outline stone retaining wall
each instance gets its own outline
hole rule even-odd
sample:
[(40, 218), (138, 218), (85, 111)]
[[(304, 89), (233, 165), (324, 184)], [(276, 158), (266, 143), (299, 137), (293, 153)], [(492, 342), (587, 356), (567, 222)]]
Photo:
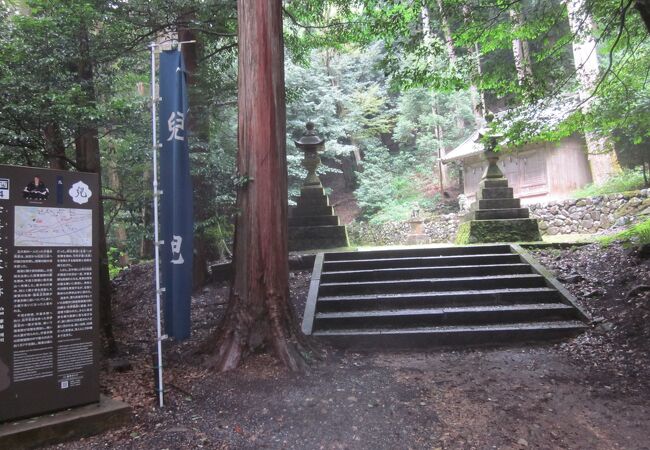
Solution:
[[(407, 222), (391, 222), (380, 224), (359, 223), (355, 222), (348, 226), (348, 235), (352, 245), (375, 245), (379, 246), (388, 245), (404, 245), (410, 232), (412, 226)], [(452, 213), (424, 219), (424, 233), (428, 235), (430, 239), (430, 243), (453, 243), (460, 219), (458, 214)]]
[[(650, 215), (650, 188), (639, 191), (606, 195), (582, 199), (574, 199), (529, 205), (531, 217), (539, 219), (540, 231), (542, 235), (569, 234), (573, 233), (586, 234), (594, 233), (616, 227), (621, 227), (637, 221), (640, 215)], [(410, 230), (408, 222), (391, 222), (383, 224), (354, 223), (348, 226), (348, 233), (352, 245), (404, 245)], [(460, 219), (460, 214), (451, 213), (424, 219), (424, 231), (430, 238), (431, 243), (454, 243)]]
[(538, 219), (540, 230), (543, 235), (572, 234), (570, 233), (588, 234), (606, 230), (610, 228), (623, 226), (638, 221), (638, 215), (650, 213), (650, 190), (645, 189), (640, 191), (625, 193), (612, 194), (582, 199), (572, 199), (544, 204), (535, 204), (529, 205), (531, 216)]

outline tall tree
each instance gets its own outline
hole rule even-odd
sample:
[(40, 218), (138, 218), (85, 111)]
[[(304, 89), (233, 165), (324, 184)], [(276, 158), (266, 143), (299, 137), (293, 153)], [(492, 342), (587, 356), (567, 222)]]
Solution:
[[(520, 37), (516, 37), (512, 41), (512, 46), (515, 65), (517, 72), (518, 81), (520, 85), (526, 85), (532, 83), (533, 78), (532, 65), (529, 44), (527, 40)], [(510, 8), (509, 13), (513, 26), (515, 32), (519, 31), (525, 24), (525, 21), (521, 9), (521, 5), (514, 5)]]
[(238, 172), (240, 181), (237, 202), (239, 214), (237, 219), (234, 248), (234, 278), (230, 294), (230, 301), (217, 340), (212, 364), (219, 370), (228, 370), (236, 367), (245, 355), (265, 345), (269, 345), (277, 356), (287, 367), (296, 370), (304, 364), (294, 319), (289, 302), (287, 226), (287, 186), (284, 72), (284, 49), (282, 33), (282, 0), (254, 1), (238, 0), (239, 88)]
[[(111, 315), (111, 290), (109, 273), (108, 250), (104, 220), (104, 211), (103, 202), (100, 200), (98, 209), (99, 215), (99, 251), (100, 321), (107, 345), (108, 354), (113, 354), (117, 352), (116, 343), (113, 334)], [(90, 109), (96, 108), (97, 98), (95, 83), (94, 57), (91, 51), (89, 24), (84, 18), (80, 19), (76, 35), (79, 47), (76, 64), (77, 80), (84, 94), (78, 99), (78, 106)], [(79, 124), (75, 137), (75, 147), (77, 170), (98, 174), (100, 192), (102, 192), (102, 173), (99, 138), (97, 125), (90, 119)]]
[[(567, 0), (567, 6), (568, 18), (571, 29), (575, 36), (572, 44), (575, 66), (579, 83), (579, 93), (583, 112), (588, 113), (595, 97), (594, 89), (596, 88), (600, 75), (597, 46), (592, 33), (595, 27), (593, 19), (587, 8), (586, 0)], [(601, 184), (620, 169), (613, 147), (613, 141), (600, 134), (587, 130), (585, 134), (588, 150), (588, 158), (590, 163), (592, 176), (594, 183)]]

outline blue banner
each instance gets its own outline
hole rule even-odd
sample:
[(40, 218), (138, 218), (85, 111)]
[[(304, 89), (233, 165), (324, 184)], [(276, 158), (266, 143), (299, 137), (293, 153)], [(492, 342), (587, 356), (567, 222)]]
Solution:
[(165, 333), (178, 341), (190, 337), (190, 308), (192, 287), (193, 233), (193, 220), (192, 189), (190, 173), (188, 137), (187, 129), (188, 107), (185, 68), (180, 50), (162, 51), (160, 58), (160, 106), (159, 141), (162, 145), (160, 152), (160, 187), (163, 192), (161, 198), (161, 238), (164, 242), (160, 249), (163, 283), (165, 288), (164, 303)]

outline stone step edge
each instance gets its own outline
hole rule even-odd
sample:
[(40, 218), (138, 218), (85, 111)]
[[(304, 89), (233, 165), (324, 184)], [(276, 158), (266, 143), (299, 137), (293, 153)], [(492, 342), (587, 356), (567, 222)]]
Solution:
[(514, 253), (489, 253), (485, 254), (452, 255), (413, 257), (413, 256), (398, 258), (387, 258), (365, 259), (336, 260), (324, 261), (324, 266), (330, 265), (352, 263), (358, 264), (372, 262), (392, 262), (413, 260), (416, 261), (435, 261), (439, 261), (447, 259), (451, 260), (463, 258), (500, 258), (505, 257), (514, 258), (518, 258), (518, 255)]
[(398, 300), (406, 297), (413, 298), (424, 297), (422, 298), (430, 297), (434, 298), (436, 297), (455, 296), (476, 295), (487, 296), (513, 294), (523, 294), (530, 293), (531, 295), (539, 293), (549, 293), (558, 292), (555, 289), (546, 287), (539, 287), (535, 288), (518, 288), (488, 289), (482, 290), (478, 289), (461, 291), (411, 292), (407, 294), (365, 294), (334, 296), (323, 296), (318, 298), (318, 301), (328, 302), (331, 301), (350, 301), (377, 300), (381, 301)]
[(323, 271), (322, 275), (364, 274), (367, 273), (387, 273), (399, 271), (410, 271), (408, 270), (416, 271), (437, 270), (442, 271), (452, 269), (466, 269), (466, 270), (478, 268), (501, 268), (514, 267), (518, 268), (527, 267), (531, 267), (525, 263), (506, 263), (504, 264), (487, 264), (467, 265), (445, 266), (430, 266), (402, 267), (386, 268), (366, 269), (335, 271)]
[(556, 311), (573, 311), (574, 309), (571, 305), (567, 305), (563, 303), (536, 303), (534, 304), (519, 304), (499, 306), (492, 305), (480, 306), (447, 307), (439, 308), (413, 308), (393, 310), (363, 311), (327, 312), (320, 312), (316, 313), (316, 320), (323, 319), (373, 318), (390, 317), (421, 316), (434, 316), (452, 314), (505, 312), (513, 312), (530, 311), (532, 312), (558, 310)]
[(486, 333), (495, 332), (547, 330), (583, 330), (589, 327), (582, 322), (573, 320), (574, 321), (515, 322), (508, 324), (490, 325), (460, 326), (409, 327), (396, 329), (384, 328), (354, 329), (340, 329), (322, 330), (314, 331), (312, 335), (316, 337), (337, 336), (378, 335), (432, 334), (459, 334), (481, 332)]
[[(382, 257), (376, 258), (371, 257), (382, 254), (398, 255), (400, 254), (411, 254), (406, 257), (418, 257), (412, 256), (413, 252), (421, 253), (434, 252), (442, 252), (450, 250), (467, 249), (493, 251), (497, 251), (500, 253), (489, 253), (492, 254), (506, 254), (510, 255), (515, 254), (509, 244), (490, 243), (492, 244), (486, 244), (459, 246), (436, 247), (426, 248), (428, 247), (420, 248), (416, 247), (412, 248), (389, 249), (367, 250), (348, 252), (326, 253), (326, 256), (335, 259), (326, 259), (325, 262), (356, 261), (363, 260), (360, 258), (354, 258), (354, 256), (369, 256), (363, 259), (382, 259)], [(459, 253), (448, 255), (428, 255), (432, 257), (471, 256), (478, 255), (484, 255), (484, 253)], [(353, 256), (349, 259), (342, 259), (347, 256)], [(393, 258), (393, 256), (389, 256), (388, 258)]]
[(412, 284), (418, 282), (436, 282), (459, 281), (493, 280), (508, 279), (536, 279), (544, 279), (543, 275), (533, 274), (513, 274), (509, 275), (496, 275), (482, 276), (460, 277), (430, 278), (421, 278), (409, 280), (375, 281), (347, 282), (325, 282), (320, 284), (321, 287), (325, 287), (345, 285), (352, 285), (356, 286), (365, 285), (375, 285), (385, 283), (395, 283)]

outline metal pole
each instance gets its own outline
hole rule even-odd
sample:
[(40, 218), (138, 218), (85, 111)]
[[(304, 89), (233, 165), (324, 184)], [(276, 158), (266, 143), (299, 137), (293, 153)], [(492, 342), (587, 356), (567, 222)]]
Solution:
[(154, 220), (154, 226), (155, 278), (156, 300), (156, 331), (157, 341), (158, 389), (159, 406), (163, 408), (163, 373), (162, 342), (163, 338), (161, 330), (161, 297), (159, 248), (161, 244), (159, 237), (158, 208), (158, 202), (160, 194), (158, 187), (158, 182), (157, 171), (158, 167), (157, 158), (158, 149), (157, 130), (157, 102), (156, 89), (155, 66), (155, 52), (156, 44), (152, 42), (150, 45), (151, 53), (151, 100), (152, 122), (152, 143), (153, 165), (153, 198)]

